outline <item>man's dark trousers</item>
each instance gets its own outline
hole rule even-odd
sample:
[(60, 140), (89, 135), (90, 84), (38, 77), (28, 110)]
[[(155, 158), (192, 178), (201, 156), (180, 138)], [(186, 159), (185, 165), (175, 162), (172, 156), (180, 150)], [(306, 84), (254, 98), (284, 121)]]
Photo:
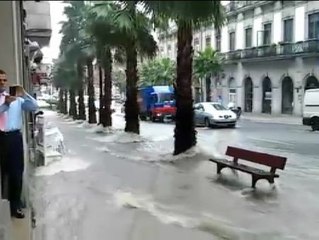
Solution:
[(23, 180), (24, 162), (23, 140), (22, 135), (20, 131), (14, 131), (8, 133), (0, 132), (0, 156), (1, 170), (2, 196), (6, 196), (4, 190), (6, 189), (4, 185), (7, 181), (8, 185), (7, 187), (8, 191), (8, 199), (10, 203), (11, 212), (15, 212), (17, 209), (21, 208), (21, 196)]

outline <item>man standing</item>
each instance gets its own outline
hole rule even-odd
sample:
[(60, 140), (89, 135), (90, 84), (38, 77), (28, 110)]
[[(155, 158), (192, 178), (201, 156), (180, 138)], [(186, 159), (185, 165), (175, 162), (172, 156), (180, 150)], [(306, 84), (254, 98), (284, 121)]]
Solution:
[(8, 199), (10, 202), (11, 216), (18, 218), (24, 218), (24, 214), (21, 208), (21, 199), (24, 165), (24, 159), (23, 140), (21, 131), (23, 124), (22, 125), (23, 117), (23, 111), (37, 111), (38, 105), (35, 99), (25, 92), (22, 86), (15, 86), (15, 96), (11, 96), (6, 92), (7, 82), (7, 77), (6, 72), (0, 69), (0, 161), (2, 190), (4, 190), (4, 180), (8, 179)]

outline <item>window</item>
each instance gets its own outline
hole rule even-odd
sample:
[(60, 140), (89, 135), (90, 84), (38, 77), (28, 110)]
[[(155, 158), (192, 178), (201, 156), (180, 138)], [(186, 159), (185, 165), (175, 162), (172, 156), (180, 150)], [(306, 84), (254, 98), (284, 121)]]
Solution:
[(245, 29), (245, 47), (248, 48), (252, 47), (252, 28), (249, 28)]
[(206, 36), (205, 43), (206, 48), (211, 47), (211, 37), (210, 36)]
[(266, 23), (268, 24), (264, 24), (263, 40), (263, 44), (266, 45), (270, 45), (271, 43), (271, 32), (272, 24), (270, 23)]
[(319, 13), (315, 13), (308, 16), (308, 38), (311, 39), (319, 39)]
[(167, 45), (167, 54), (169, 58), (171, 54), (171, 45), (169, 45), (171, 44)]
[(220, 111), (227, 110), (223, 105), (219, 104), (212, 104), (212, 105), (215, 109)]
[(216, 47), (216, 51), (221, 51), (221, 37), (220, 30), (218, 29), (215, 36)]
[(194, 46), (199, 45), (199, 40), (200, 39), (196, 38), (194, 40)]
[(230, 51), (234, 51), (235, 49), (235, 32), (230, 32), (229, 35), (229, 45)]
[(293, 19), (286, 19), (288, 20), (284, 20), (284, 42), (293, 42)]
[(194, 49), (196, 53), (199, 51), (200, 51), (199, 39), (197, 38), (195, 38), (194, 41)]

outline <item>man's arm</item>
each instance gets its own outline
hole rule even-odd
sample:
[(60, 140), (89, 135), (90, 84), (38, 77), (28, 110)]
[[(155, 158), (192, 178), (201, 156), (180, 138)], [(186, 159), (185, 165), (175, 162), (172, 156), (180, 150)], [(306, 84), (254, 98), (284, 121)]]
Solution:
[(5, 103), (4, 102), (1, 106), (0, 104), (0, 114), (5, 112), (9, 109), (9, 105)]
[(22, 104), (22, 108), (24, 111), (28, 111), (31, 112), (36, 111), (39, 107), (37, 101), (31, 96), (27, 93), (25, 93), (24, 97), (23, 95), (24, 102)]

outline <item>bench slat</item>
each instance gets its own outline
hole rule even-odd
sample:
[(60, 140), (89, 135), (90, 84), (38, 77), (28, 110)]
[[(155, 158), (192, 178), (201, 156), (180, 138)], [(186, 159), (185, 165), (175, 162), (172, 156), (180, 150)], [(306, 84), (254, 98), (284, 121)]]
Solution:
[(284, 170), (286, 163), (287, 158), (258, 152), (242, 149), (234, 147), (228, 147), (226, 153), (227, 156), (229, 156), (240, 159), (260, 164), (265, 165), (271, 167), (278, 168)]
[(231, 161), (224, 159), (208, 159), (212, 162), (214, 162), (222, 165), (225, 166), (238, 170), (248, 173), (249, 173), (261, 176), (268, 176), (279, 177), (279, 175), (259, 169), (249, 166), (237, 163), (237, 164), (232, 161)]

